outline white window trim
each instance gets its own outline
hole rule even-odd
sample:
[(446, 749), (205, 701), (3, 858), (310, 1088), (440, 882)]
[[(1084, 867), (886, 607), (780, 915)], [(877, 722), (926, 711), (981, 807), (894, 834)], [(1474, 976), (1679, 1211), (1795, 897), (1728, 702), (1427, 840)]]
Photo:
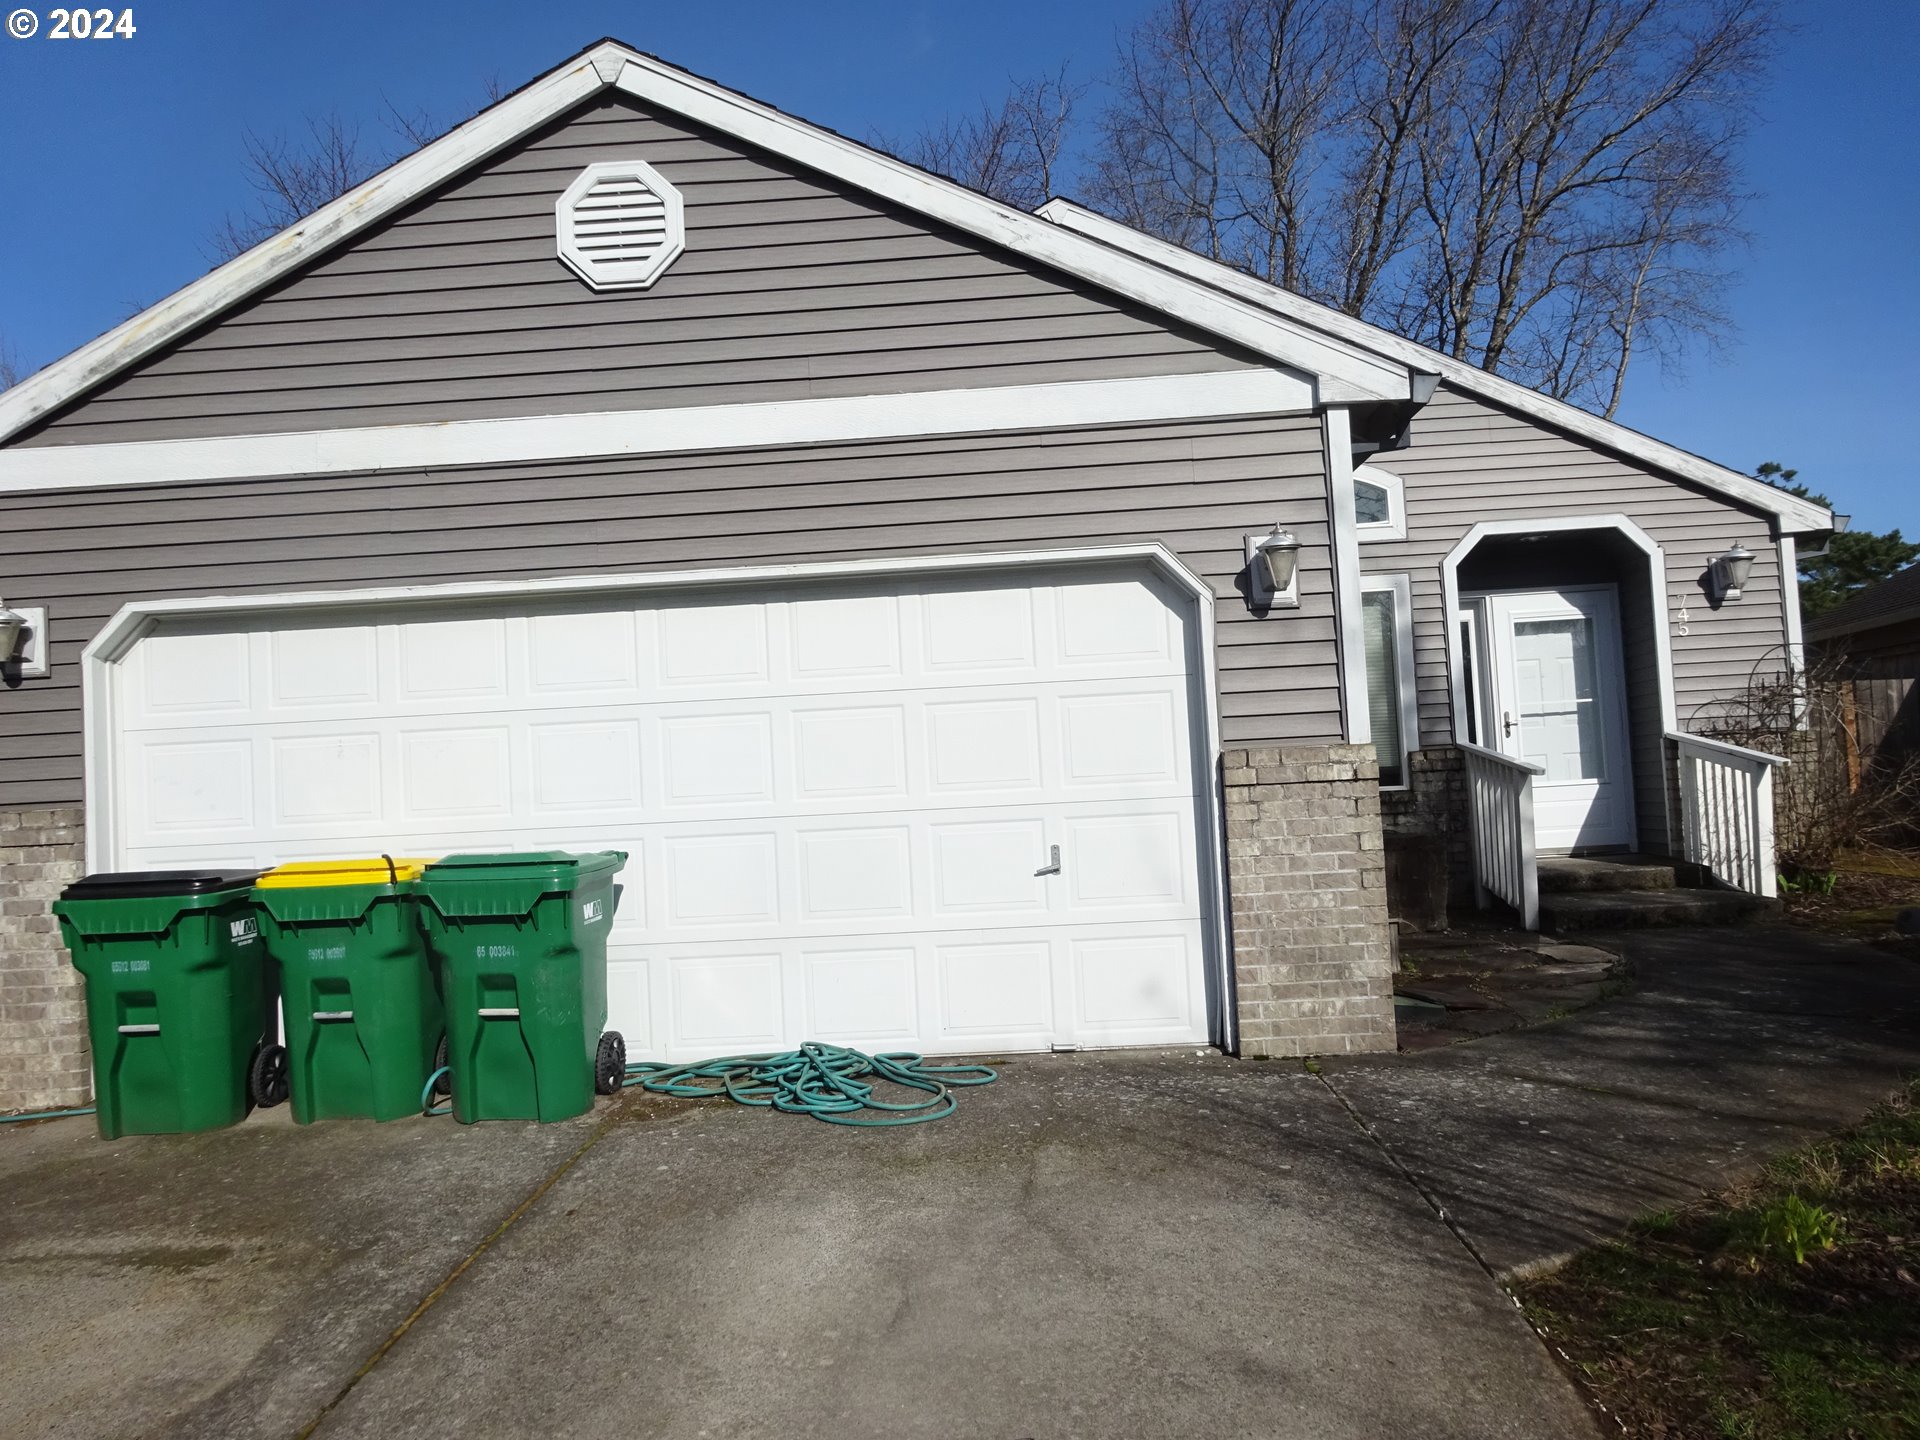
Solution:
[(1407, 534), (1403, 480), (1395, 474), (1368, 464), (1354, 471), (1353, 481), (1356, 485), (1363, 482), (1381, 488), (1386, 494), (1388, 506), (1388, 520), (1381, 522), (1355, 522), (1356, 535), (1361, 542), (1386, 539), (1405, 539)]
[[(1361, 594), (1385, 592), (1393, 595), (1394, 639), (1402, 753), (1400, 759), (1402, 782), (1397, 785), (1381, 784), (1382, 791), (1403, 791), (1411, 788), (1411, 755), (1419, 749), (1419, 714), (1413, 638), (1410, 576), (1405, 573), (1363, 575), (1359, 585)], [(1355, 657), (1362, 694), (1366, 686), (1364, 647)]]
[(1341, 682), (1344, 739), (1351, 744), (1367, 743), (1372, 739), (1365, 681), (1363, 621), (1360, 608), (1360, 572), (1358, 542), (1355, 526), (1350, 414), (1342, 407), (1328, 407), (1321, 417), (1331, 533), (1330, 556), (1335, 587), (1335, 618)]

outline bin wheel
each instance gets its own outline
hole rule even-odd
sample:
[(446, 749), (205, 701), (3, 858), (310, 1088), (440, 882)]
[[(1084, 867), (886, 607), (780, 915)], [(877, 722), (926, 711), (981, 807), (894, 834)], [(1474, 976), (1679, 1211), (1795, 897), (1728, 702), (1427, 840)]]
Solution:
[(449, 1064), (449, 1038), (444, 1032), (437, 1043), (433, 1063), (433, 1073), (439, 1077), (434, 1082), (432, 1095), (435, 1100), (452, 1097), (452, 1085)]
[(290, 1089), (288, 1053), (284, 1046), (263, 1041), (255, 1050), (250, 1066), (248, 1079), (250, 1095), (255, 1105), (260, 1108), (270, 1108), (288, 1100)]
[(620, 1032), (602, 1033), (597, 1046), (594, 1071), (595, 1089), (601, 1095), (616, 1095), (622, 1088), (625, 1078), (626, 1052), (623, 1038)]

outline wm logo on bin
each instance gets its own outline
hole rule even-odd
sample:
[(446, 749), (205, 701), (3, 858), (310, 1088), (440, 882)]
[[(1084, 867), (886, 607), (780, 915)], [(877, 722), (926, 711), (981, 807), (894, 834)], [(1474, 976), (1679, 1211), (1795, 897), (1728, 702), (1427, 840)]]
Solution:
[(582, 902), (581, 912), (582, 924), (588, 924), (597, 923), (603, 916), (603, 903), (598, 899)]
[(230, 939), (236, 943), (249, 943), (257, 937), (258, 929), (257, 920), (251, 916), (230, 921)]

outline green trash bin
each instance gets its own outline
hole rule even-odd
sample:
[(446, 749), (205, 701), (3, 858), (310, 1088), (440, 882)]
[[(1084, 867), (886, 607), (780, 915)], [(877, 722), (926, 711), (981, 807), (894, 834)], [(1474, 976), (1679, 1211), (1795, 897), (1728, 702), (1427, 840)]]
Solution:
[(617, 898), (614, 880), (627, 858), (625, 851), (455, 855), (428, 866), (417, 885), (421, 922), (440, 970), (446, 1008), (454, 1115), (462, 1122), (509, 1119), (562, 1120), (590, 1110), (596, 1093), (615, 1094), (624, 1079), (625, 1051), (621, 1036), (606, 1031), (606, 946)]
[(276, 997), (250, 896), (258, 872), (158, 871), (95, 874), (68, 886), (52, 907), (75, 966), (85, 978), (97, 1121), (102, 1137), (201, 1131), (228, 1126), (244, 1118), (251, 1103), (268, 1106), (286, 1098), (285, 1055), (275, 1041)]
[(423, 1088), (435, 1068), (444, 1036), (443, 1009), (417, 914), (414, 888), (427, 860), (380, 858), (294, 862), (261, 875), (253, 894), (267, 950), (279, 967), (293, 1118), (301, 1124), (332, 1118), (369, 1117), (383, 1122), (421, 1113)]

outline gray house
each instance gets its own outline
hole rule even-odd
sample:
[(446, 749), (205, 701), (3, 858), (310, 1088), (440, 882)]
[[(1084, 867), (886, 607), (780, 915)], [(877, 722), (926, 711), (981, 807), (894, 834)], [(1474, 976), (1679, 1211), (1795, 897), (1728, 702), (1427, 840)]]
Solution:
[(1462, 898), (1501, 899), (1532, 923), (1541, 852), (1633, 850), (1704, 857), (1729, 883), (1764, 892), (1763, 763), (1686, 736), (1698, 707), (1795, 652), (1794, 537), (1828, 528), (1825, 510), (1059, 202), (1023, 214), (613, 42), (600, 43), (288, 230), (0, 396), (0, 482), (12, 533), (0, 591), (34, 625), (0, 695), (0, 1106), (70, 1101), (86, 1087), (78, 994), (45, 905), (77, 873), (353, 854), (614, 846), (631, 852), (611, 953), (612, 1019), (637, 1059), (773, 1048), (807, 1037), (929, 1053), (1209, 1042), (1260, 1055), (1392, 1047), (1385, 843), (1434, 845)]

